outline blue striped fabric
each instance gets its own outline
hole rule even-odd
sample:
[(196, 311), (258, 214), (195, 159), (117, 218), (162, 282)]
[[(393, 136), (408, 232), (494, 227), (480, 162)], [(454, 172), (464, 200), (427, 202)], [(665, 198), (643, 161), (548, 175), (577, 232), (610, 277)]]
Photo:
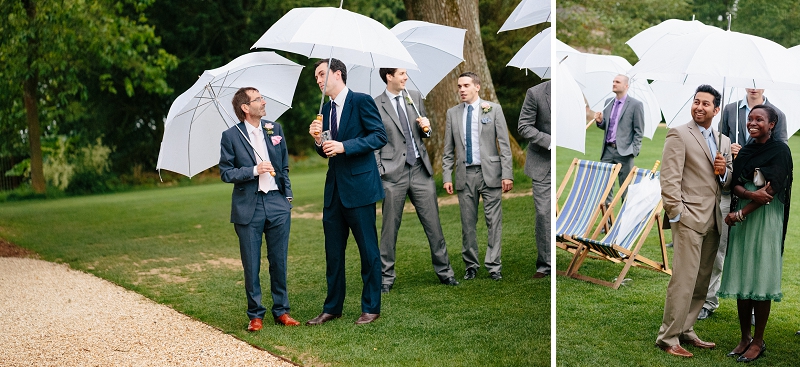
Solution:
[(577, 170), (573, 184), (560, 215), (556, 219), (556, 235), (559, 240), (565, 236), (581, 236), (586, 235), (592, 224), (590, 220), (595, 212), (605, 200), (603, 192), (611, 177), (614, 168), (613, 164), (592, 161), (580, 160), (577, 165)]
[[(616, 238), (620, 226), (614, 225), (606, 236), (601, 240), (595, 240), (579, 236), (576, 236), (575, 239), (589, 245), (592, 249), (602, 253), (610, 257), (621, 258), (625, 255), (610, 247), (615, 243), (610, 243), (610, 239)], [(632, 246), (643, 230), (647, 222), (653, 214), (653, 210), (657, 207), (657, 203), (647, 214), (641, 218), (639, 222), (625, 239), (616, 245), (624, 248), (630, 250)], [(648, 169), (638, 168), (631, 184), (640, 182), (652, 172)], [(617, 217), (616, 223), (620, 223), (620, 219), (625, 215), (627, 207), (627, 201), (624, 201)], [(654, 179), (658, 179), (659, 173), (657, 172)]]

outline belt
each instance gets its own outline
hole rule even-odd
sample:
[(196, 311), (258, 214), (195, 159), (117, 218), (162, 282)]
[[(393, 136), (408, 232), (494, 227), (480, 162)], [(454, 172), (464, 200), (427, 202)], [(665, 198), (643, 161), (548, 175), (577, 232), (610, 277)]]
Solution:
[(618, 147), (617, 146), (615, 142), (606, 142), (605, 144), (608, 146), (610, 146), (614, 148)]

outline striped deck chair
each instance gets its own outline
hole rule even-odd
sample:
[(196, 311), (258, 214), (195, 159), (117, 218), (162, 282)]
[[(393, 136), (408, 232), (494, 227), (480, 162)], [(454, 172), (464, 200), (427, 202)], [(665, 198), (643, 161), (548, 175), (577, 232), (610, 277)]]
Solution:
[[(560, 248), (574, 254), (580, 244), (570, 239), (574, 236), (589, 236), (598, 216), (605, 213), (605, 200), (615, 181), (618, 173), (621, 168), (621, 164), (613, 164), (582, 160), (575, 158), (571, 164), (557, 192), (556, 204), (558, 202), (574, 171), (573, 185), (562, 208), (556, 205), (556, 245)], [(557, 270), (557, 274), (567, 274)]]
[[(622, 283), (631, 266), (638, 266), (672, 275), (668, 263), (668, 258), (663, 231), (660, 225), (661, 220), (662, 202), (659, 198), (656, 204), (647, 210), (645, 215), (639, 217), (634, 228), (623, 240), (616, 242), (612, 239), (617, 239), (623, 217), (629, 213), (627, 200), (623, 202), (614, 225), (603, 239), (596, 239), (600, 233), (600, 227), (596, 230), (593, 237), (576, 236), (571, 239), (580, 243), (580, 244), (567, 271), (568, 276), (617, 289)], [(624, 266), (614, 282), (609, 282), (577, 273), (579, 269), (590, 252), (600, 254), (602, 258), (616, 263), (623, 262)], [(654, 224), (658, 231), (662, 257), (661, 263), (644, 257), (639, 252)], [(653, 170), (637, 168), (632, 170), (626, 182), (632, 180), (635, 184), (654, 175), (658, 180), (658, 173)], [(614, 207), (621, 199), (621, 189), (612, 202), (602, 220), (607, 220)]]

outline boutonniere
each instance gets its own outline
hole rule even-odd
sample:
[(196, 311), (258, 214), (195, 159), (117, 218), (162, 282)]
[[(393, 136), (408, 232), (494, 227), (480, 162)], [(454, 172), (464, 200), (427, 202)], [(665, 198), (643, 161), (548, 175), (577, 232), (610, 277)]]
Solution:
[(263, 128), (267, 130), (267, 135), (271, 135), (274, 133), (273, 128), (274, 130), (274, 125), (271, 123), (265, 123), (263, 126), (265, 127)]
[(271, 139), (273, 146), (275, 146), (279, 144), (281, 142), (282, 138), (281, 136), (272, 136)]
[(492, 109), (491, 105), (490, 105), (486, 102), (482, 102), (480, 106), (483, 112), (483, 113), (487, 113), (491, 111)]
[(409, 97), (411, 96), (406, 96), (405, 99), (407, 103), (407, 105), (413, 105), (413, 102), (411, 98)]
[(486, 124), (492, 121), (490, 117), (489, 119), (488, 115), (487, 117), (483, 117), (481, 120), (481, 122), (482, 124)]

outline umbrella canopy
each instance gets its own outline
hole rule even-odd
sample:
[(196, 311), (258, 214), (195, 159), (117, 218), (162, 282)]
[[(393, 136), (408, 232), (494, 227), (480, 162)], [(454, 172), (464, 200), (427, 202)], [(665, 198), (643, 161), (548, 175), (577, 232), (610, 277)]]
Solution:
[(551, 78), (551, 62), (550, 58), (551, 42), (551, 28), (547, 28), (536, 35), (523, 46), (508, 63), (507, 66), (514, 66), (522, 69), (526, 68), (537, 74), (540, 78), (545, 79)]
[(551, 5), (550, 0), (522, 0), (501, 27), (498, 33), (502, 32), (526, 27), (545, 22), (551, 21)]
[(557, 100), (555, 117), (556, 119), (555, 127), (556, 131), (556, 145), (584, 153), (585, 151), (585, 135), (586, 133), (585, 122), (586, 113), (584, 99), (578, 84), (574, 79), (570, 71), (562, 62), (558, 67), (558, 83), (554, 85), (556, 89), (555, 94)]
[(397, 38), (382, 24), (368, 17), (339, 8), (322, 7), (318, 8), (294, 8), (282, 17), (265, 32), (251, 48), (265, 48), (281, 50), (304, 55), (310, 58), (325, 58), (334, 57), (348, 64), (364, 65), (370, 68), (395, 67), (417, 70), (417, 66), (414, 60)]
[(272, 52), (256, 52), (241, 56), (222, 67), (205, 71), (196, 83), (174, 101), (165, 120), (165, 129), (157, 164), (157, 169), (165, 169), (191, 177), (217, 164), (220, 157), (219, 143), (222, 132), (239, 122), (235, 116), (231, 102), (234, 94), (240, 87), (253, 87), (259, 90), (266, 101), (266, 118), (273, 121), (290, 108), (298, 79), (303, 66), (297, 64)]
[[(463, 61), (463, 50), (464, 38), (466, 30), (422, 21), (404, 21), (393, 27), (391, 31), (416, 61), (419, 70), (407, 70), (408, 80), (406, 84), (407, 89), (419, 91), (424, 98), (452, 69)], [(369, 94), (375, 97), (384, 91), (386, 85), (380, 77), (378, 68), (371, 69), (360, 65), (349, 65), (347, 86), (353, 90)]]
[(676, 19), (668, 19), (657, 25), (646, 29), (637, 34), (626, 42), (633, 50), (637, 56), (642, 57), (654, 44), (665, 41), (678, 36), (696, 33), (723, 31), (719, 28), (706, 25), (701, 22), (695, 20), (687, 21)]

